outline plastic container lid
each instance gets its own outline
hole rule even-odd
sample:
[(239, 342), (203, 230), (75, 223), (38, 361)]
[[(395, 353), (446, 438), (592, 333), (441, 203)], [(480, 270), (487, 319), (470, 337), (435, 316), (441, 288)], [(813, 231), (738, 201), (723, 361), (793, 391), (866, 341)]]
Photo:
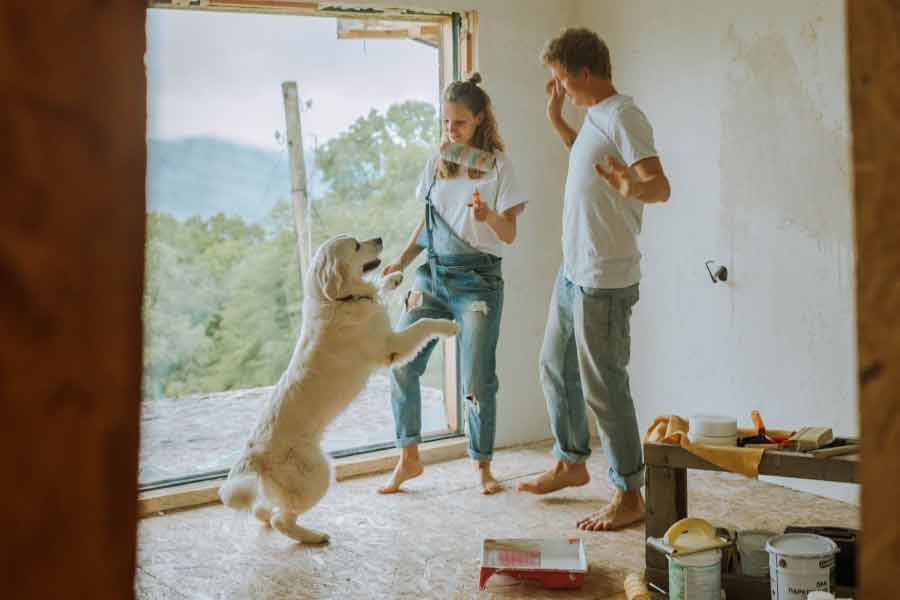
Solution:
[(815, 557), (834, 554), (839, 549), (834, 541), (826, 537), (813, 534), (799, 533), (790, 533), (771, 538), (766, 544), (766, 550), (771, 553), (797, 557)]
[(718, 437), (729, 437), (736, 436), (737, 430), (737, 420), (731, 417), (719, 415), (699, 414), (691, 417), (689, 421), (689, 433), (699, 436)]

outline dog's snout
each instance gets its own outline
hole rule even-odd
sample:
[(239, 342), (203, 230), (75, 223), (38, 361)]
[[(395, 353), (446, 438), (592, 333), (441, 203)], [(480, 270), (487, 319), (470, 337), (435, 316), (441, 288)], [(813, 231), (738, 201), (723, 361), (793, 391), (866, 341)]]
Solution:
[(383, 246), (383, 242), (381, 237), (376, 237), (378, 238), (374, 238), (375, 243), (380, 247)]

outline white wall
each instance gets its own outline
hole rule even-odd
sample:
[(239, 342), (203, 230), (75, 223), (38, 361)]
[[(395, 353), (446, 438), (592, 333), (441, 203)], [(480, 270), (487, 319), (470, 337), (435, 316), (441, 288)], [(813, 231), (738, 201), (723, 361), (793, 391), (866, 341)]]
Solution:
[[(542, 44), (565, 26), (594, 28), (611, 46), (614, 80), (620, 91), (634, 96), (654, 125), (658, 148), (674, 189), (669, 205), (647, 207), (642, 236), (644, 280), (633, 324), (632, 382), (640, 420), (645, 426), (656, 414), (710, 412), (733, 414), (748, 427), (750, 410), (758, 407), (769, 424), (791, 428), (809, 424), (828, 425), (844, 436), (857, 434), (855, 370), (854, 288), (844, 6), (840, 1), (791, 1), (683, 0), (679, 2), (620, 0), (395, 0), (381, 4), (479, 11), (479, 66), (496, 107), (501, 131), (532, 203), (520, 221), (520, 236), (504, 267), (507, 285), (499, 358), (500, 395), (498, 445), (545, 439), (551, 434), (536, 369), (553, 279), (560, 260), (561, 196), (568, 156), (546, 121), (543, 86), (549, 74), (538, 62)], [(810, 483), (800, 488), (855, 501), (855, 487)], [(729, 269), (729, 283), (712, 284), (703, 265), (706, 259), (720, 259)], [(566, 109), (571, 123), (580, 123), (580, 112)]]
[[(712, 412), (734, 415), (747, 427), (751, 409), (759, 408), (768, 425), (793, 428), (805, 425), (830, 426), (841, 435), (857, 434), (854, 278), (844, 4), (837, 1), (791, 1), (683, 0), (676, 3), (626, 0), (578, 1), (575, 23), (595, 29), (610, 44), (614, 81), (620, 92), (634, 96), (654, 125), (658, 149), (674, 190), (670, 204), (647, 208), (641, 240), (644, 255), (641, 300), (633, 320), (632, 386), (642, 424), (658, 414)], [(856, 502), (856, 486), (785, 481), (793, 486)], [(729, 283), (712, 284), (703, 264), (706, 259), (718, 259), (729, 268)]]

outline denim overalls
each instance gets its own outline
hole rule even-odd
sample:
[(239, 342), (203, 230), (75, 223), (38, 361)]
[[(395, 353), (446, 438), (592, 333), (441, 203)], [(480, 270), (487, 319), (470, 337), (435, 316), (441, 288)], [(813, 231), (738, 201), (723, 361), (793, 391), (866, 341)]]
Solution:
[[(442, 318), (455, 320), (460, 326), (458, 341), (461, 393), (466, 403), (466, 421), (469, 440), (469, 456), (476, 460), (490, 460), (493, 454), (496, 417), (496, 395), (498, 388), (495, 357), (503, 303), (503, 283), (500, 258), (476, 249), (456, 234), (434, 208), (430, 196), (438, 177), (434, 175), (426, 197), (426, 224), (416, 243), (427, 248), (427, 262), (416, 270), (413, 290), (421, 292), (421, 302), (405, 311), (396, 328), (402, 329), (423, 318)], [(419, 381), (437, 341), (433, 339), (410, 363), (392, 370), (392, 405), (396, 428), (397, 446), (401, 448), (421, 442), (421, 394)]]

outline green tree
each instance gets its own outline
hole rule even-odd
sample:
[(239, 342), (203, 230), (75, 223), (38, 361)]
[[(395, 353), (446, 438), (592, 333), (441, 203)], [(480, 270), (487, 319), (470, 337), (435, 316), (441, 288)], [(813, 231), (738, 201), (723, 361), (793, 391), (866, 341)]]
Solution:
[[(249, 224), (239, 217), (221, 214), (178, 220), (168, 214), (148, 214), (147, 275), (144, 308), (145, 322), (144, 385), (146, 397), (177, 396), (274, 384), (288, 362), (302, 322), (302, 295), (292, 207), (284, 198), (275, 205), (261, 224)], [(313, 200), (312, 228), (313, 248), (335, 234), (346, 233), (362, 239), (379, 236), (385, 240), (384, 260), (394, 259), (423, 215), (423, 207), (413, 197), (423, 166), (439, 140), (435, 107), (421, 101), (391, 105), (383, 115), (374, 110), (356, 120), (347, 130), (325, 144), (315, 158), (324, 185)], [(398, 301), (390, 305), (395, 320), (401, 308)], [(438, 377), (439, 361), (432, 361), (434, 377)], [(404, 287), (408, 288), (412, 278), (410, 273)], [(402, 287), (394, 297), (402, 297)]]

